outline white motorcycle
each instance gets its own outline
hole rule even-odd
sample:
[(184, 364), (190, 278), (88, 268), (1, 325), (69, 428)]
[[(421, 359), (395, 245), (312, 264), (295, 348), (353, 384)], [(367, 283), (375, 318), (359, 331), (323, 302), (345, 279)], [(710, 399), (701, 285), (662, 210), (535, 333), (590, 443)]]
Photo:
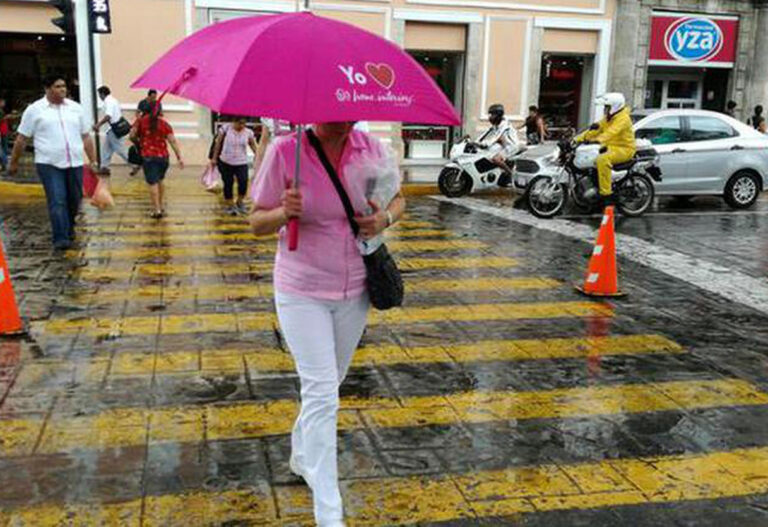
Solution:
[(448, 197), (461, 197), (477, 191), (494, 187), (512, 187), (512, 171), (515, 158), (522, 154), (527, 148), (524, 142), (520, 141), (516, 134), (511, 134), (516, 146), (516, 150), (506, 162), (509, 167), (509, 171), (504, 170), (491, 160), (499, 151), (473, 141), (467, 135), (450, 150), (450, 162), (442, 169), (438, 178), (438, 186), (441, 193)]

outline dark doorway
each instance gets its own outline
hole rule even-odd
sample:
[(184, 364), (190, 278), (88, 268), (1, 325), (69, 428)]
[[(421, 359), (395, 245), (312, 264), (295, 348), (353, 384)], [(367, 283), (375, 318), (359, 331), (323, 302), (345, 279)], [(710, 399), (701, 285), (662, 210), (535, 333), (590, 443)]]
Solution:
[(570, 129), (578, 129), (583, 113), (581, 101), (584, 82), (585, 57), (580, 56), (554, 55), (545, 54), (542, 59), (539, 99), (539, 108), (547, 123), (551, 138), (560, 137)]
[(730, 70), (726, 69), (718, 69), (710, 68), (705, 71), (703, 83), (703, 93), (702, 108), (708, 110), (720, 112), (725, 111), (727, 100), (728, 83), (730, 74)]
[(56, 35), (42, 35), (15, 33), (0, 33), (0, 94), (6, 98), (8, 109), (22, 111), (28, 104), (42, 97), (42, 77), (51, 74), (58, 74), (67, 80), (70, 99), (79, 100), (78, 73), (76, 44), (74, 36)]
[[(408, 50), (409, 54), (422, 66), (460, 113), (463, 105), (463, 91), (465, 54), (460, 52), (421, 50)], [(403, 124), (402, 135), (405, 146), (407, 158), (418, 159), (430, 159), (445, 158), (450, 150), (455, 132), (454, 127), (444, 126), (428, 126), (408, 124)]]

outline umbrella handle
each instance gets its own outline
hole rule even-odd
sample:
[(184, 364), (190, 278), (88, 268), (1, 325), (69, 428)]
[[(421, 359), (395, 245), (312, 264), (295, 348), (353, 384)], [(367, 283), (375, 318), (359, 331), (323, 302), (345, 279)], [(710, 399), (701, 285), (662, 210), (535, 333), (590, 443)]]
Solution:
[(298, 248), (299, 228), (299, 223), (298, 218), (291, 218), (288, 223), (288, 251), (294, 251)]
[[(288, 222), (288, 251), (297, 251), (299, 234), (299, 223), (298, 218), (291, 218)], [(293, 184), (294, 188), (299, 188), (300, 170), (301, 165), (300, 161), (301, 152), (302, 134), (304, 129), (304, 125), (299, 125), (297, 131), (297, 137), (296, 148), (295, 171)]]

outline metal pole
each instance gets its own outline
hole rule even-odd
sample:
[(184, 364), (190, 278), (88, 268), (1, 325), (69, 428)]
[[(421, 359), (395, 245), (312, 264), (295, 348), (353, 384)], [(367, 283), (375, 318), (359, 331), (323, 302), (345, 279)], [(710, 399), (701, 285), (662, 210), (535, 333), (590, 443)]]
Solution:
[(295, 164), (294, 187), (299, 189), (301, 161), (300, 163), (301, 145), (304, 125), (299, 124), (297, 130), (297, 140), (295, 156), (296, 157)]
[[(98, 116), (96, 68), (95, 63), (94, 41), (95, 37), (91, 30), (89, 21), (88, 35), (89, 49), (89, 60), (91, 76), (91, 93), (93, 120), (94, 124), (99, 122)], [(95, 146), (97, 158), (97, 164), (101, 170), (101, 147), (98, 127), (95, 131)]]

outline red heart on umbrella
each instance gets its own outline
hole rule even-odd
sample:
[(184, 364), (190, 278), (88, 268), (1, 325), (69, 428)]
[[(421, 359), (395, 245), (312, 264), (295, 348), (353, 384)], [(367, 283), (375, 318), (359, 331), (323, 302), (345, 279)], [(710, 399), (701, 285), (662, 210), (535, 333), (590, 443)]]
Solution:
[(391, 88), (395, 81), (395, 74), (392, 68), (388, 64), (382, 63), (378, 64), (370, 63), (366, 63), (366, 70), (370, 77), (378, 84), (384, 88), (387, 89)]

